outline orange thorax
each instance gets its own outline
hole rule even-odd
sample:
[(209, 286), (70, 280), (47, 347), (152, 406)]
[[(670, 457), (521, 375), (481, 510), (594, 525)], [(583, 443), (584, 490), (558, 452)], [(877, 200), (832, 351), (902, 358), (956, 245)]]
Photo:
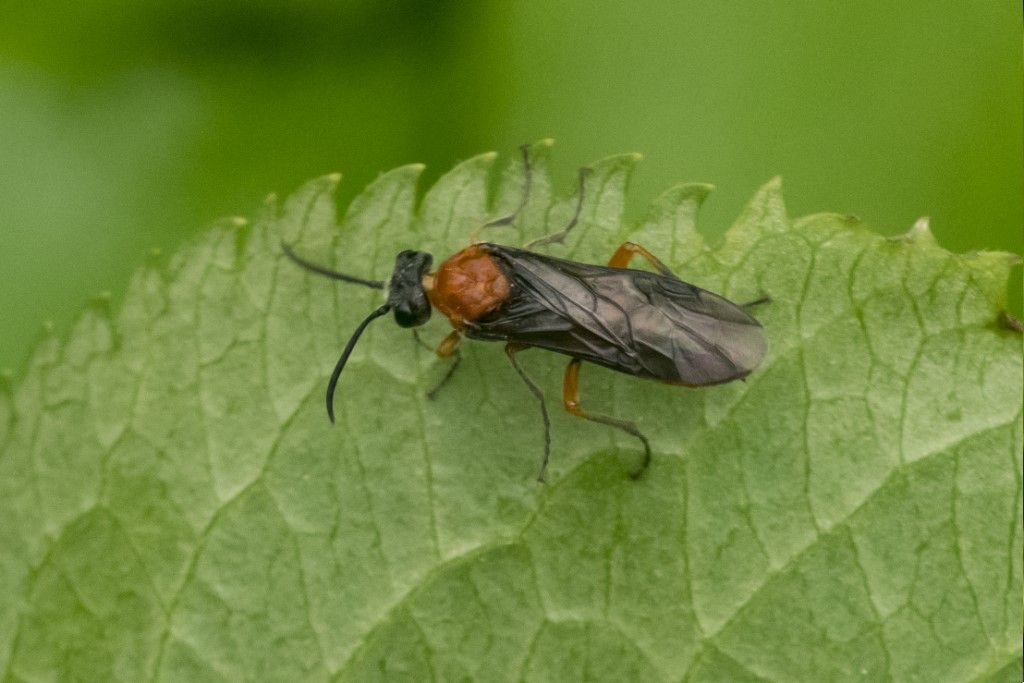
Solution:
[(509, 295), (510, 283), (493, 258), (480, 245), (473, 245), (454, 254), (441, 264), (437, 271), (424, 278), (424, 288), (432, 305), (447, 317), (455, 329), (461, 329), (466, 322), (475, 320), (498, 307)]

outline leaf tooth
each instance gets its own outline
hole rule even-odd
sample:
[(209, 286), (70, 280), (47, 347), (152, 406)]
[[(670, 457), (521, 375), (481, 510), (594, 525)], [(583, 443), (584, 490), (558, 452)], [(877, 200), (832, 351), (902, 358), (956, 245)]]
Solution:
[[(530, 161), (534, 171), (545, 170), (537, 168), (541, 165), (544, 164), (549, 157), (555, 142), (555, 138), (543, 138), (533, 143), (529, 144), (529, 151)], [(517, 154), (512, 162), (518, 167), (521, 162), (521, 157)]]
[(716, 187), (711, 183), (679, 183), (661, 194), (652, 201), (643, 219), (628, 234), (629, 239), (645, 243), (648, 248), (653, 249), (674, 269), (680, 268), (685, 262), (701, 253), (705, 248), (705, 240), (698, 227), (699, 212), (705, 200)]
[(413, 184), (417, 183), (419, 178), (426, 168), (424, 163), (411, 163), (381, 173), (362, 190), (350, 203), (346, 211), (342, 224), (343, 231), (347, 233), (351, 229), (348, 223), (360, 213), (372, 208), (375, 203), (381, 201), (380, 190), (396, 182), (406, 181)]
[[(416, 163), (404, 165), (380, 174), (353, 198), (346, 210), (333, 246), (334, 262), (342, 271), (355, 269), (365, 277), (383, 279), (390, 274), (391, 259), (399, 248), (420, 248), (419, 240), (413, 235), (412, 228), (418, 184), (425, 168), (425, 164)], [(351, 291), (349, 295), (368, 302), (372, 300), (370, 292)]]
[(909, 230), (904, 234), (889, 238), (889, 240), (914, 244), (937, 244), (934, 235), (931, 231), (930, 226), (930, 218), (927, 216), (922, 216), (916, 220)]
[[(637, 164), (643, 157), (637, 153), (625, 153), (605, 157), (592, 164), (584, 182), (583, 206), (579, 223), (566, 238), (557, 242), (563, 244), (567, 257), (585, 260), (608, 253), (618, 246), (626, 200), (625, 195)], [(578, 196), (574, 191), (574, 195), (564, 207), (571, 212)]]
[(733, 224), (726, 230), (723, 243), (716, 256), (719, 261), (727, 265), (736, 265), (744, 258), (754, 244), (766, 235), (787, 233), (793, 229), (793, 223), (788, 214), (783, 197), (781, 176), (775, 176), (759, 188)]
[(304, 246), (314, 249), (328, 243), (332, 238), (337, 215), (337, 208), (335, 204), (335, 192), (341, 180), (341, 173), (331, 173), (306, 182), (297, 190), (290, 194), (283, 204), (278, 221), (279, 227), (277, 237), (291, 243), (302, 242)]
[(649, 214), (657, 216), (677, 211), (681, 205), (692, 205), (695, 210), (700, 208), (709, 195), (716, 189), (716, 185), (709, 183), (678, 183), (655, 198), (648, 210)]
[(230, 227), (234, 236), (234, 266), (237, 271), (243, 268), (248, 241), (252, 231), (252, 225), (249, 220), (243, 217), (234, 217)]
[(790, 222), (786, 210), (782, 191), (783, 183), (782, 176), (775, 176), (757, 190), (738, 220), (737, 225), (750, 222), (752, 227), (760, 228), (761, 232), (785, 232), (788, 228)]
[(488, 187), (487, 179), (497, 155), (497, 152), (486, 152), (463, 161), (441, 176), (427, 191), (418, 209), (418, 232), (424, 243), (419, 247), (425, 251), (435, 251), (452, 252), (464, 246), (473, 230), (483, 221), (488, 211)]
[(87, 303), (86, 308), (69, 337), (79, 334), (78, 329), (88, 320), (93, 327), (92, 332), (95, 339), (99, 338), (97, 345), (102, 347), (102, 351), (107, 352), (118, 347), (120, 342), (119, 333), (115, 320), (115, 315), (112, 305), (112, 295), (110, 291), (104, 290), (93, 296)]

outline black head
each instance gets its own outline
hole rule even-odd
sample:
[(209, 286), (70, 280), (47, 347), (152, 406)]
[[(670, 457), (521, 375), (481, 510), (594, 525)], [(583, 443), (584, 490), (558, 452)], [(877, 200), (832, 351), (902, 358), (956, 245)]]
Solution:
[(394, 270), (389, 283), (388, 306), (393, 310), (396, 323), (402, 327), (409, 328), (425, 324), (431, 316), (431, 306), (422, 284), (423, 277), (430, 269), (432, 262), (432, 255), (425, 252), (406, 250), (396, 256)]
[(281, 242), (285, 254), (302, 268), (326, 277), (375, 289), (383, 289), (388, 284), (388, 301), (370, 314), (360, 323), (348, 341), (329, 379), (326, 396), (327, 411), (330, 418), (334, 423), (333, 397), (338, 380), (359, 338), (372, 321), (393, 310), (397, 324), (403, 327), (414, 327), (426, 323), (431, 314), (431, 306), (422, 285), (422, 280), (432, 264), (432, 257), (429, 253), (407, 250), (397, 254), (394, 270), (390, 282), (371, 280), (338, 272), (306, 260), (295, 253), (288, 244)]

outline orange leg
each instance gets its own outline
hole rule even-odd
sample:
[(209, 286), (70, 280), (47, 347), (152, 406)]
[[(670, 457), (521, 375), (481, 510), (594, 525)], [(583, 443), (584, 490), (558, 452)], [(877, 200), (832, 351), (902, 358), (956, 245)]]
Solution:
[(436, 349), (436, 355), (441, 358), (455, 357), (445, 374), (437, 384), (426, 393), (428, 399), (434, 400), (440, 389), (450, 380), (461, 361), (462, 357), (459, 348), (461, 337), (457, 330), (453, 330), (442, 341)]
[(563, 386), (563, 404), (566, 411), (582, 418), (583, 412), (580, 406), (579, 393), (579, 371), (581, 364), (580, 359), (573, 359), (569, 363), (565, 371)]
[[(650, 264), (664, 276), (679, 279), (676, 275), (656, 257), (642, 246), (632, 242), (624, 242), (616, 251), (608, 263), (609, 267), (618, 268), (627, 268), (633, 257), (639, 255), (646, 259)], [(749, 308), (771, 302), (771, 297), (763, 296), (755, 300), (740, 305), (744, 308)]]
[(436, 349), (436, 355), (440, 358), (446, 358), (456, 353), (458, 349), (461, 339), (459, 331), (453, 329), (442, 341)]
[(669, 277), (676, 278), (673, 272), (658, 259), (642, 246), (632, 242), (624, 242), (616, 251), (613, 255), (608, 264), (612, 268), (627, 268), (633, 256), (638, 255), (643, 257), (657, 270), (664, 276)]
[(644, 457), (639, 469), (629, 475), (634, 479), (638, 479), (646, 470), (650, 463), (651, 457), (651, 450), (648, 440), (638, 429), (635, 423), (584, 411), (580, 403), (579, 394), (579, 372), (581, 360), (577, 358), (570, 361), (565, 371), (563, 389), (563, 403), (566, 411), (581, 418), (617, 428), (639, 439), (644, 447)]

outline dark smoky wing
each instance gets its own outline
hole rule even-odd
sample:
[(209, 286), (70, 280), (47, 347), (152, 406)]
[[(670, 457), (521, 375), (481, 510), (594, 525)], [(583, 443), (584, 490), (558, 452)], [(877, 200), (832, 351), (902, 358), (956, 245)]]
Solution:
[(699, 385), (713, 384), (744, 377), (759, 365), (767, 349), (763, 327), (741, 307), (719, 295), (678, 280), (654, 275), (637, 279), (636, 284), (651, 306), (644, 314), (650, 321), (635, 338), (639, 346), (651, 346), (658, 354), (671, 355), (681, 383)]
[(673, 308), (704, 316), (712, 317), (726, 322), (742, 324), (759, 324), (743, 308), (718, 295), (678, 279), (659, 276), (653, 279), (644, 278), (643, 287), (653, 303), (669, 302)]
[(466, 334), (472, 338), (490, 340), (513, 341), (574, 356), (633, 374), (642, 373), (642, 369), (630, 352), (630, 324), (627, 312), (595, 290), (589, 281), (603, 273), (616, 272), (604, 267), (571, 262), (512, 248), (494, 245), (486, 245), (512, 283), (511, 294), (498, 310), (467, 325)]
[(719, 296), (682, 281), (648, 272), (578, 263), (508, 247), (486, 245), (513, 283), (511, 296), (497, 312), (476, 322), (466, 333), (475, 338), (510, 340), (571, 355), (632, 374), (685, 384), (712, 384), (747, 375), (760, 361), (765, 349), (762, 327), (740, 307)]

